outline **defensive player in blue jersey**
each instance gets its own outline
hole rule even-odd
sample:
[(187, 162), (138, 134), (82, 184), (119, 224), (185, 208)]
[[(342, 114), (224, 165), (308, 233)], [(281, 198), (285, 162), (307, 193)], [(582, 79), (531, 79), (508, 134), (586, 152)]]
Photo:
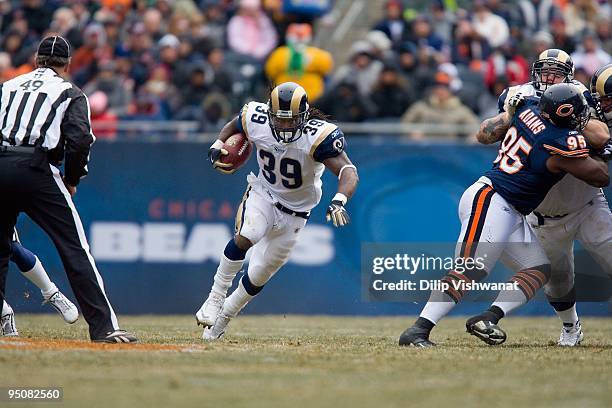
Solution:
[[(532, 225), (545, 252), (551, 263), (551, 278), (543, 289), (549, 301), (562, 323), (558, 342), (559, 346), (577, 346), (583, 341), (584, 336), (576, 305), (576, 292), (574, 286), (574, 241), (579, 241), (582, 246), (604, 271), (612, 276), (612, 213), (603, 191), (568, 174), (549, 191), (546, 197), (526, 219)], [(602, 67), (592, 78), (590, 90), (573, 78), (574, 67), (570, 56), (562, 50), (550, 49), (541, 53), (532, 68), (532, 82), (508, 88), (500, 95), (498, 105), (500, 112), (513, 112), (515, 105), (525, 98), (537, 100), (544, 90), (552, 84), (564, 82), (573, 84), (585, 97), (591, 109), (591, 119), (582, 133), (591, 147), (602, 152), (607, 151), (602, 157), (609, 157), (611, 153), (609, 124), (601, 111), (601, 96), (605, 94), (606, 82), (612, 87), (612, 64)], [(478, 140), (484, 144), (498, 143), (501, 139), (491, 138), (481, 134), (484, 138)]]
[(459, 205), (462, 226), (454, 257), (464, 259), (465, 266), (470, 258), (474, 267), (461, 272), (451, 271), (441, 281), (446, 284), (443, 291), (433, 291), (417, 321), (400, 336), (399, 344), (427, 347), (436, 345), (429, 340), (430, 332), (440, 319), (451, 311), (462, 298), (470, 283), (483, 280), (499, 260), (515, 272), (508, 289), (500, 292), (496, 300), (488, 310), (469, 319), (466, 324), (467, 331), (489, 344), (502, 344), (506, 339), (506, 334), (498, 325), (499, 320), (512, 311), (529, 301), (550, 278), (550, 263), (525, 217), (542, 201), (552, 186), (568, 173), (594, 186), (606, 186), (609, 182), (607, 165), (602, 161), (590, 157), (587, 142), (581, 133), (589, 119), (589, 109), (584, 96), (572, 84), (559, 84), (548, 87), (536, 105), (526, 104), (517, 108), (513, 116), (505, 112), (483, 122), (479, 132), (506, 134), (492, 168), (464, 192)]

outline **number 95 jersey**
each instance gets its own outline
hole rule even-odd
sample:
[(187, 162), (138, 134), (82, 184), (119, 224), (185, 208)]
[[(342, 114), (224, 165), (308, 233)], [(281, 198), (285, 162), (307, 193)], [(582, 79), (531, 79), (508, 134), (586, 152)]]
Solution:
[(336, 125), (320, 119), (309, 119), (302, 129), (302, 137), (291, 143), (284, 143), (277, 141), (272, 132), (267, 113), (268, 107), (266, 103), (250, 102), (243, 107), (238, 118), (238, 127), (256, 147), (259, 172), (257, 178), (273, 200), (294, 211), (303, 212), (309, 211), (319, 203), (322, 193), (322, 184), (321, 177), (325, 168), (323, 161), (341, 154), (346, 146), (344, 135)]
[(566, 173), (551, 173), (545, 164), (551, 155), (559, 155), (571, 158), (579, 158), (588, 157), (589, 149), (583, 135), (576, 131), (557, 127), (542, 118), (537, 105), (522, 106), (515, 112), (507, 132), (500, 146), (499, 153), (493, 164), (493, 168), (484, 174), (491, 180), (494, 189), (521, 213), (526, 215), (533, 211), (544, 199), (549, 191)]

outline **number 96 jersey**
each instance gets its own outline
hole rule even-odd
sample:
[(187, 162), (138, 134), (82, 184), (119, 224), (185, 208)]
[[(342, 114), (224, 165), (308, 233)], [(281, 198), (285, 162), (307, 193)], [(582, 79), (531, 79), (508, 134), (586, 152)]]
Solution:
[(302, 137), (290, 143), (284, 143), (277, 141), (272, 132), (267, 113), (268, 107), (265, 103), (251, 102), (243, 106), (238, 119), (238, 127), (256, 147), (259, 169), (258, 180), (274, 201), (294, 211), (303, 212), (309, 211), (319, 203), (322, 193), (322, 187), (321, 177), (325, 168), (323, 161), (341, 154), (346, 146), (344, 135), (336, 125), (320, 119), (309, 119), (302, 129)]
[(571, 158), (583, 158), (588, 156), (589, 150), (587, 143), (583, 135), (576, 131), (557, 127), (542, 118), (537, 105), (522, 106), (515, 112), (507, 132), (500, 146), (499, 153), (493, 164), (493, 168), (484, 174), (491, 180), (494, 189), (519, 212), (526, 215), (533, 211), (544, 199), (549, 191), (566, 173), (551, 173), (545, 164), (551, 155), (559, 155)]

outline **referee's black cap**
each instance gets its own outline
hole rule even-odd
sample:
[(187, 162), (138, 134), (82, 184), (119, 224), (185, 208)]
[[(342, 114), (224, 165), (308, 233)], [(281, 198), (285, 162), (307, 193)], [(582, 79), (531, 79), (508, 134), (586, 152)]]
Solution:
[(37, 54), (41, 56), (52, 56), (64, 58), (71, 58), (71, 48), (68, 42), (64, 37), (60, 36), (48, 36), (42, 40), (38, 47)]

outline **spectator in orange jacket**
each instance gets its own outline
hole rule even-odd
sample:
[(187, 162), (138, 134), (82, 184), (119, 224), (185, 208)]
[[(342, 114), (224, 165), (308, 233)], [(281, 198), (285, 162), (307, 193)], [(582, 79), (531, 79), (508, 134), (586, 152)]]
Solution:
[(273, 51), (265, 65), (265, 73), (271, 83), (278, 84), (289, 81), (298, 83), (306, 90), (310, 100), (314, 101), (322, 95), (325, 87), (324, 79), (331, 71), (333, 67), (333, 60), (331, 54), (320, 48), (309, 46), (312, 39), (312, 29), (309, 24), (289, 24), (286, 35), (287, 45), (279, 47)]

